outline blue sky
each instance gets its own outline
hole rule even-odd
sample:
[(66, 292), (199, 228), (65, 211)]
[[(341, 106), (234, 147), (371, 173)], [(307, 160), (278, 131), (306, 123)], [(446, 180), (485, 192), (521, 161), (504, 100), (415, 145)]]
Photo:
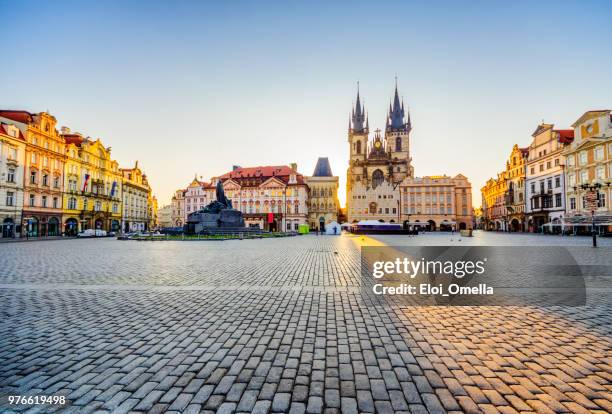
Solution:
[(196, 173), (205, 179), (228, 171), (234, 163), (242, 166), (297, 163), (302, 174), (311, 175), (318, 156), (329, 156), (334, 173), (341, 178), (340, 200), (345, 200), (345, 178), (348, 158), (347, 121), (358, 79), (372, 128), (382, 127), (397, 73), (400, 93), (411, 111), (413, 130), (411, 148), (416, 175), (463, 173), (472, 181), (475, 205), (480, 205), (479, 188), (502, 167), (514, 143), (527, 146), (532, 132), (541, 120), (566, 128), (586, 110), (612, 107), (611, 53), (612, 11), (609, 1), (509, 2), (493, 1), (437, 2), (204, 2), (18, 1), (0, 0), (2, 50), (0, 107), (36, 111), (50, 110), (62, 125), (103, 140), (123, 167), (139, 160), (162, 204), (168, 203), (174, 190), (187, 184)]

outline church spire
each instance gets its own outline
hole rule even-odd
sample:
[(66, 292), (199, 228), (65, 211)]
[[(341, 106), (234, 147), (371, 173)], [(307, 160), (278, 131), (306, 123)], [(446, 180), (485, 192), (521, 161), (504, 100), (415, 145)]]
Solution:
[(389, 114), (387, 126), (387, 129), (395, 129), (397, 130), (405, 128), (404, 118), (405, 114), (403, 100), (400, 102), (397, 83), (397, 75), (395, 78), (395, 89), (393, 98), (393, 102), (389, 108)]
[(365, 112), (365, 106), (362, 106), (361, 101), (359, 87), (359, 82), (357, 82), (357, 95), (356, 102), (355, 106), (352, 111), (352, 129), (356, 132), (360, 132), (364, 130)]

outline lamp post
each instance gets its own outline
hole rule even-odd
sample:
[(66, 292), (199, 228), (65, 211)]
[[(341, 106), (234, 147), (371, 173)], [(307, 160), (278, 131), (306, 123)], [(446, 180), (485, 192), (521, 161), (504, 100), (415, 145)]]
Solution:
[(603, 186), (599, 183), (595, 183), (593, 184), (583, 184), (580, 186), (583, 190), (588, 191), (595, 194), (595, 200), (591, 200), (587, 199), (588, 204), (587, 205), (591, 207), (592, 220), (591, 221), (592, 243), (592, 247), (597, 247), (597, 243), (595, 221), (595, 211), (598, 207), (599, 199), (599, 189)]

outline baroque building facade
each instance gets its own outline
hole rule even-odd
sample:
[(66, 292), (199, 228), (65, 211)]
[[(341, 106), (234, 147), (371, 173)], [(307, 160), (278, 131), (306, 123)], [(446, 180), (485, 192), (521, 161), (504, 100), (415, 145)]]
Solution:
[(120, 169), (122, 176), (123, 198), (123, 205), (122, 228), (124, 232), (134, 232), (147, 231), (151, 229), (151, 190), (146, 176), (138, 166), (137, 160), (133, 168), (124, 168)]
[(64, 234), (71, 236), (88, 229), (96, 229), (117, 232), (121, 230), (122, 205), (122, 176), (117, 162), (111, 158), (111, 147), (105, 147), (99, 139), (94, 140), (79, 133), (74, 133), (64, 126), (62, 130), (62, 136), (66, 144), (66, 159), (64, 179), (63, 214), (63, 221)]
[(600, 233), (612, 233), (612, 210), (610, 203), (612, 196), (612, 115), (610, 110), (595, 110), (586, 112), (573, 124), (574, 132), (574, 141), (566, 147), (563, 153), (566, 159), (565, 177), (567, 184), (566, 198), (567, 212), (563, 226), (577, 232), (590, 231), (590, 226), (594, 221)]
[(487, 230), (497, 230), (506, 231), (506, 217), (505, 196), (507, 189), (507, 185), (504, 172), (498, 174), (497, 178), (490, 178), (481, 189), (482, 199), (482, 216), (483, 228)]
[(312, 176), (305, 177), (305, 181), (309, 189), (308, 210), (308, 221), (311, 229), (317, 229), (324, 232), (326, 225), (332, 222), (338, 222), (339, 201), (337, 195), (339, 184), (339, 178), (333, 175), (329, 161), (327, 157), (319, 157)]
[(26, 140), (26, 149), (24, 171), (24, 205), (22, 215), (22, 230), (28, 237), (49, 236), (56, 236), (61, 235), (63, 176), (65, 157), (65, 143), (56, 128), (57, 121), (53, 116), (46, 112), (34, 114), (23, 110), (1, 110), (0, 115), (0, 121), (11, 122), (20, 129)]
[(348, 136), (349, 150), (349, 167), (347, 171), (347, 218), (349, 223), (355, 223), (361, 220), (382, 220), (386, 222), (397, 222), (399, 213), (399, 185), (404, 179), (413, 177), (410, 152), (410, 133), (412, 128), (409, 114), (400, 100), (396, 84), (393, 100), (388, 109), (384, 137), (379, 129), (375, 130), (373, 140), (369, 138), (369, 120), (358, 91), (355, 105), (349, 116)]
[(18, 237), (21, 231), (22, 215), (24, 196), (24, 170), (26, 141), (24, 136), (20, 129), (12, 123), (2, 121), (0, 124), (0, 227), (0, 237), (5, 238), (11, 238)]
[(506, 216), (503, 220), (503, 227), (509, 231), (518, 232), (525, 231), (525, 168), (528, 152), (528, 148), (520, 148), (515, 144), (506, 163), (506, 169), (504, 173), (504, 177), (506, 181), (506, 191), (504, 200)]
[(297, 231), (300, 224), (308, 224), (308, 188), (302, 174), (298, 173), (296, 163), (291, 165), (251, 167), (246, 168), (235, 166), (232, 171), (210, 180), (215, 186), (218, 179), (222, 181), (226, 197), (230, 199), (234, 208), (241, 211), (247, 226), (257, 226), (264, 230), (273, 231)]
[(525, 212), (528, 232), (540, 232), (545, 230), (545, 225), (550, 229), (560, 230), (560, 226), (565, 210), (565, 196), (564, 160), (563, 151), (574, 139), (574, 129), (554, 129), (554, 125), (541, 123), (532, 135), (533, 139), (528, 148), (528, 154), (525, 177), (525, 197), (526, 201)]

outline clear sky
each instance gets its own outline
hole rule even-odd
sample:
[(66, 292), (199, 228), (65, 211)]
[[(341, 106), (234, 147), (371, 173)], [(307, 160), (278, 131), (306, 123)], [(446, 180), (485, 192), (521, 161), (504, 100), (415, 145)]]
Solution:
[(586, 110), (612, 107), (612, 54), (610, 50), (612, 8), (609, 1), (548, 1), (358, 2), (254, 1), (250, 2), (24, 1), (0, 0), (2, 59), (0, 66), (0, 107), (36, 111), (50, 110), (61, 124), (95, 138), (100, 137), (123, 167), (138, 159), (162, 205), (168, 203), (175, 189), (186, 186), (196, 173), (206, 179), (226, 172), (235, 164), (247, 166), (297, 163), (301, 174), (310, 175), (319, 156), (328, 156), (341, 185), (340, 200), (345, 201), (345, 180), (348, 158), (347, 119), (359, 80), (372, 128), (384, 128), (385, 115), (397, 73), (400, 93), (411, 111), (413, 127), (411, 149), (416, 176), (463, 173), (472, 181), (475, 205), (480, 205), (480, 187), (502, 167), (514, 143), (526, 147), (537, 124), (543, 120), (567, 128)]

